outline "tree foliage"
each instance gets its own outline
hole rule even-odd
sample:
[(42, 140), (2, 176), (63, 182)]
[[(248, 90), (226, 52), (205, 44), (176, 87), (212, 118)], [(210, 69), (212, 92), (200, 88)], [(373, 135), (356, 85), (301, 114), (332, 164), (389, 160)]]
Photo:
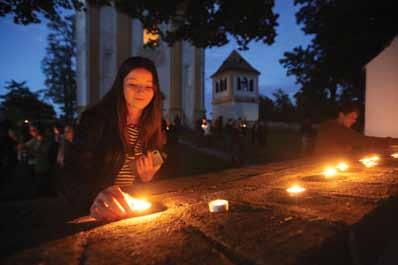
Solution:
[(12, 81), (7, 82), (5, 88), (8, 92), (0, 96), (3, 101), (1, 103), (0, 108), (10, 120), (16, 123), (20, 122), (26, 119), (29, 120), (52, 120), (55, 118), (55, 114), (54, 110), (52, 106), (40, 100), (38, 94), (32, 92), (26, 84), (26, 81), (20, 82), (14, 80), (10, 80)]
[(280, 121), (289, 122), (296, 121), (297, 117), (295, 112), (296, 108), (294, 104), (288, 94), (281, 89), (277, 89), (272, 93), (273, 99), (269, 97), (265, 96), (260, 96), (259, 109), (259, 119), (267, 121)]
[[(87, 2), (93, 5), (111, 5), (133, 18), (139, 19), (147, 29), (154, 33), (159, 33), (162, 39), (170, 45), (177, 41), (186, 40), (198, 47), (204, 47), (221, 46), (228, 43), (228, 36), (234, 37), (241, 48), (245, 50), (251, 41), (260, 41), (269, 45), (273, 43), (276, 36), (275, 28), (277, 24), (278, 15), (273, 12), (274, 0), (256, 0), (246, 1), (243, 5), (241, 1), (221, 0), (171, 0), (167, 1), (149, 0), (136, 0), (132, 1), (126, 0), (92, 0)], [(37, 14), (43, 14), (47, 18), (57, 20), (60, 16), (60, 9), (82, 9), (79, 0), (46, 0), (44, 1), (6, 1), (0, 5), (0, 17), (9, 14), (13, 15), (15, 22), (24, 24), (41, 22)], [(171, 25), (171, 27), (161, 27), (165, 24)]]
[(368, 0), (356, 1), (334, 0), (325, 1), (321, 0), (295, 0), (295, 4), (301, 7), (296, 14), (297, 22), (301, 25), (304, 32), (314, 37), (309, 46), (304, 48), (299, 46), (284, 54), (284, 58), (279, 60), (287, 70), (288, 75), (294, 75), (298, 84), (302, 87), (297, 96), (299, 108), (305, 101), (309, 108), (314, 113), (318, 111), (315, 107), (319, 102), (321, 108), (325, 107), (331, 109), (322, 111), (328, 112), (339, 102), (345, 100), (358, 100), (364, 102), (364, 92), (361, 83), (363, 76), (362, 69), (369, 60), (380, 52), (398, 32), (397, 24), (398, 19), (396, 15), (397, 5), (395, 0), (382, 0), (378, 1)]
[(17, 0), (19, 1), (11, 0), (2, 0), (0, 3), (0, 17), (8, 15), (12, 16), (15, 24), (21, 24), (40, 23), (41, 21), (40, 16), (44, 16), (46, 19), (53, 20), (59, 20), (62, 16), (60, 13), (62, 9), (73, 9), (80, 10), (83, 6), (80, 0)]
[(50, 33), (47, 38), (47, 43), (46, 54), (42, 62), (42, 69), (46, 77), (45, 82), (47, 89), (45, 92), (45, 96), (51, 98), (55, 103), (60, 104), (65, 117), (68, 120), (73, 120), (76, 110), (76, 93), (77, 85), (75, 80), (76, 76), (76, 44), (74, 38), (75, 29), (73, 16), (65, 17), (67, 18), (49, 22), (48, 26)]

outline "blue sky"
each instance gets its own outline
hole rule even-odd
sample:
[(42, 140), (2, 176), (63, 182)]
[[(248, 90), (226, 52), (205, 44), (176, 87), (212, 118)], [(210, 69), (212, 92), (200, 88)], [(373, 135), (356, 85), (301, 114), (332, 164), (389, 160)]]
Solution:
[[(15, 25), (10, 17), (0, 18), (0, 34), (1, 38), (0, 45), (0, 95), (5, 92), (4, 88), (5, 82), (14, 79), (17, 81), (27, 81), (27, 85), (34, 90), (44, 89), (44, 76), (41, 70), (41, 61), (45, 54), (46, 40), (48, 32), (45, 22), (41, 24), (24, 26), (20, 25)], [(292, 95), (296, 92), (298, 88), (294, 83), (294, 77), (287, 77), (285, 69), (279, 64), (279, 59), (283, 57), (283, 53), (291, 50), (296, 46), (301, 45), (305, 46), (310, 42), (310, 37), (304, 35), (300, 28), (296, 23), (294, 15), (297, 9), (293, 4), (293, 0), (277, 0), (274, 11), (280, 15), (278, 20), (277, 35), (274, 43), (270, 46), (260, 43), (250, 43), (248, 51), (239, 51), (243, 57), (257, 69), (261, 72), (260, 81), (260, 93), (264, 95), (271, 95), (274, 90), (280, 88)], [(211, 48), (206, 50), (205, 82), (206, 98), (206, 108), (209, 112), (211, 107), (210, 101), (211, 85), (210, 75), (214, 73), (231, 51), (238, 48), (237, 44), (233, 40), (230, 43), (222, 47)]]

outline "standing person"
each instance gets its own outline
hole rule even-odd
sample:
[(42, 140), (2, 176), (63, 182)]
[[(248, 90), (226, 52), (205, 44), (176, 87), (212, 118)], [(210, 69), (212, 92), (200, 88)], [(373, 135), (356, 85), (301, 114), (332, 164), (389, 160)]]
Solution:
[(74, 135), (74, 128), (72, 125), (68, 124), (64, 126), (64, 132), (63, 137), (60, 138), (60, 145), (58, 149), (57, 158), (57, 166), (62, 168), (64, 165), (64, 160), (65, 156), (67, 156), (70, 151), (71, 145), (73, 141)]
[(161, 149), (164, 142), (164, 137), (161, 126), (162, 114), (162, 104), (158, 78), (156, 67), (151, 60), (140, 57), (132, 57), (124, 61), (119, 69), (111, 89), (101, 100), (98, 104), (90, 108), (83, 113), (73, 143), (70, 155), (65, 157), (65, 165), (61, 177), (61, 192), (80, 212), (88, 212), (98, 220), (116, 220), (126, 217), (131, 211), (122, 188), (140, 181), (147, 182), (152, 181), (156, 173), (162, 165), (154, 165), (151, 150)]
[(27, 162), (29, 166), (33, 169), (34, 183), (38, 195), (47, 195), (49, 188), (50, 182), (49, 175), (50, 167), (49, 154), (51, 143), (48, 138), (44, 136), (44, 131), (42, 127), (38, 125), (30, 124), (29, 127), (29, 132), (32, 138), (26, 142), (18, 145), (18, 149), (27, 152)]

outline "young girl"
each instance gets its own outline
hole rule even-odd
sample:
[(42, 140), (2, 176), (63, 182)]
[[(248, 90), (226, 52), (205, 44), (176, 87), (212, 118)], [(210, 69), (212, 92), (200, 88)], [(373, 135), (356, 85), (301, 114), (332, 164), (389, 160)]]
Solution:
[(162, 108), (160, 91), (156, 67), (149, 59), (138, 57), (132, 57), (123, 62), (119, 69), (111, 90), (105, 95), (99, 103), (83, 113), (72, 146), (70, 154), (65, 160), (65, 165), (61, 180), (63, 195), (80, 210), (90, 210), (90, 214), (98, 220), (116, 220), (122, 218), (131, 212), (120, 187), (131, 184), (137, 181), (150, 182), (160, 167), (153, 164), (152, 155), (150, 151), (156, 149), (160, 150), (164, 142), (161, 126)]

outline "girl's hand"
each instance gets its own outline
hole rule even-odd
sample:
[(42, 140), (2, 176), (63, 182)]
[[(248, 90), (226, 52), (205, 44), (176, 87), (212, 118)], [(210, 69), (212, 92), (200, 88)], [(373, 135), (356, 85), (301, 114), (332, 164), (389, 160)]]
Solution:
[(110, 186), (110, 187), (102, 191), (98, 194), (90, 208), (90, 215), (96, 219), (102, 221), (113, 221), (121, 219), (127, 216), (131, 213), (131, 210), (124, 194), (119, 186)]
[(136, 160), (137, 170), (139, 176), (143, 182), (148, 182), (152, 180), (156, 172), (160, 169), (161, 165), (154, 166), (153, 163), (153, 156), (151, 152), (150, 153), (149, 151), (147, 155), (143, 155), (139, 158)]

